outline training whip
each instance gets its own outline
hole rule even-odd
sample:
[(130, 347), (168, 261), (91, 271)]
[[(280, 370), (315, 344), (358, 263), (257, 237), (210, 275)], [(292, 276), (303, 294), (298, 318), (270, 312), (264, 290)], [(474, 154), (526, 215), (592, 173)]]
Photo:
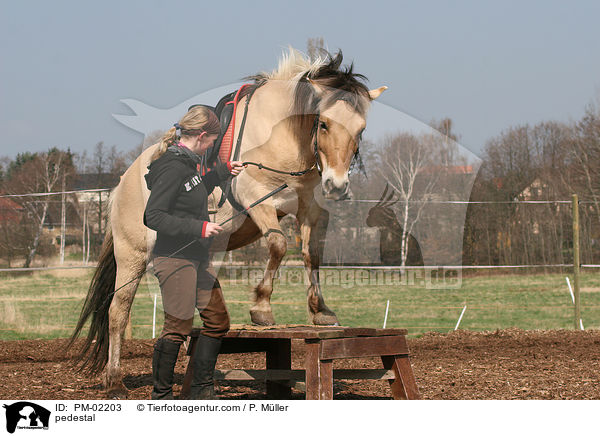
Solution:
[(285, 183), (256, 201), (246, 208), (219, 224), (221, 226), (232, 220), (238, 216), (242, 214), (246, 214), (250, 209), (261, 203), (289, 186)]

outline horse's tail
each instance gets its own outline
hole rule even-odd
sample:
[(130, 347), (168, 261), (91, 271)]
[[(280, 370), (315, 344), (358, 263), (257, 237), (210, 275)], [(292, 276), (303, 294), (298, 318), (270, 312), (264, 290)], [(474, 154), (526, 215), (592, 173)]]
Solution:
[(88, 334), (84, 344), (75, 357), (76, 362), (81, 363), (80, 369), (87, 368), (87, 372), (96, 374), (103, 370), (108, 360), (109, 340), (109, 320), (108, 313), (113, 298), (115, 287), (117, 266), (114, 251), (114, 243), (111, 228), (108, 226), (98, 264), (89, 287), (88, 293), (81, 312), (80, 317), (74, 332), (67, 346), (69, 349), (73, 344), (87, 321), (91, 316), (91, 321)]

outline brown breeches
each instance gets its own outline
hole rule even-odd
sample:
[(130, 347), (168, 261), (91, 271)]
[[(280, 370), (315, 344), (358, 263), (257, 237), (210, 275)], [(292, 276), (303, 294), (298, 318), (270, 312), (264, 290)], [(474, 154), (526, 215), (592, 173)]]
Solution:
[(201, 333), (209, 337), (220, 338), (228, 332), (230, 326), (229, 315), (225, 303), (222, 291), (214, 270), (198, 261), (183, 259), (160, 257), (155, 257), (153, 262), (155, 266), (154, 273), (158, 279), (161, 291), (165, 318), (162, 332), (159, 338), (165, 338), (181, 344), (192, 331), (194, 312), (196, 307), (203, 322)]

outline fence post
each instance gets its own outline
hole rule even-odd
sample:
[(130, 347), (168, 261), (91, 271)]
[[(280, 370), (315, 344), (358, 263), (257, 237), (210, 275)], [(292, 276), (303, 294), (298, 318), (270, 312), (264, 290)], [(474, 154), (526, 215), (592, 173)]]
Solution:
[(61, 204), (61, 224), (60, 247), (60, 265), (64, 264), (65, 252), (66, 225), (66, 207), (65, 184), (65, 174), (63, 173), (62, 185)]
[(578, 197), (575, 193), (572, 197), (573, 219), (573, 265), (574, 287), (574, 306), (575, 310), (574, 319), (575, 330), (580, 328), (580, 320), (581, 316), (580, 311), (580, 260), (579, 241), (580, 229), (579, 220)]
[(81, 201), (82, 207), (82, 261), (85, 265), (86, 263), (86, 244), (85, 246), (86, 240), (86, 211), (85, 202)]

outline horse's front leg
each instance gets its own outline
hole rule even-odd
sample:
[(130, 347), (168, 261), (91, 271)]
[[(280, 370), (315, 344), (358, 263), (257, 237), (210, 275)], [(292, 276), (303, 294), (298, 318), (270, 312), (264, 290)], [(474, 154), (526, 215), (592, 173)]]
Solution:
[(273, 279), (287, 250), (287, 242), (279, 223), (276, 210), (273, 206), (267, 205), (259, 205), (249, 212), (253, 220), (257, 225), (267, 241), (269, 252), (269, 259), (263, 277), (260, 282), (253, 290), (254, 296), (254, 304), (250, 310), (250, 315), (252, 323), (258, 325), (274, 325), (275, 323), (270, 302), (271, 295), (273, 291)]
[(310, 281), (309, 287), (307, 293), (308, 313), (314, 325), (339, 325), (336, 314), (327, 307), (322, 294), (319, 277), (319, 265), (323, 250), (323, 243), (327, 228), (329, 215), (327, 211), (319, 206), (313, 199), (309, 204), (304, 207), (301, 206), (298, 212), (298, 220), (300, 225), (302, 242), (302, 251), (305, 268)]

